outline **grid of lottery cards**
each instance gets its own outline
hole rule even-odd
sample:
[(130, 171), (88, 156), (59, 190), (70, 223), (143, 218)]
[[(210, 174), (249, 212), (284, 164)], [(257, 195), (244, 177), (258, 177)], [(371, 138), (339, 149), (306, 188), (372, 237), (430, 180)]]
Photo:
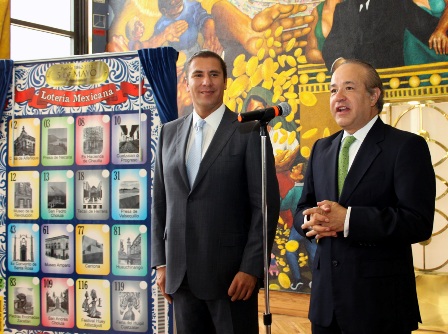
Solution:
[(148, 119), (146, 113), (124, 113), (67, 116), (14, 118), (8, 121), (7, 217), (7, 326), (34, 329), (61, 328), (88, 331), (147, 332), (151, 321), (148, 317), (148, 241), (147, 217), (148, 213)]

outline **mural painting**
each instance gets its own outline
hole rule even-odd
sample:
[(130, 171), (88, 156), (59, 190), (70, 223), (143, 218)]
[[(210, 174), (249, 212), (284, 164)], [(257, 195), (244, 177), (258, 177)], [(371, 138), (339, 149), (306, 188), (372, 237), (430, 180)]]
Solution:
[[(340, 57), (362, 59), (379, 68), (391, 102), (407, 96), (407, 90), (425, 87), (437, 87), (446, 84), (444, 72), (448, 61), (448, 16), (445, 0), (411, 0), (401, 1), (379, 0), (326, 0), (322, 1), (300, 0), (250, 0), (121, 0), (109, 0), (108, 42), (104, 51), (119, 52), (162, 46), (171, 46), (180, 52), (177, 64), (178, 84), (178, 115), (188, 114), (193, 109), (185, 85), (184, 65), (189, 56), (201, 49), (210, 49), (220, 54), (227, 64), (229, 76), (224, 102), (235, 113), (265, 108), (286, 101), (292, 106), (292, 112), (286, 117), (277, 117), (270, 122), (269, 133), (273, 145), (281, 195), (281, 212), (269, 270), (271, 289), (309, 293), (312, 282), (311, 268), (317, 244), (303, 240), (292, 226), (295, 207), (301, 194), (308, 156), (315, 141), (339, 130), (329, 112), (328, 84), (333, 63)], [(425, 90), (420, 94), (436, 96), (441, 92)]]

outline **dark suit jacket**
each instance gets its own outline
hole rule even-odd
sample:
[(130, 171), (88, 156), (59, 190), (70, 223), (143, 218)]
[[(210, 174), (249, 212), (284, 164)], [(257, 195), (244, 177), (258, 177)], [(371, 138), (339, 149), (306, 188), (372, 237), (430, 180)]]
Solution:
[[(192, 120), (191, 114), (164, 125), (160, 133), (154, 177), (152, 204), (151, 267), (167, 264), (166, 290), (170, 295), (177, 290), (187, 272), (190, 290), (199, 298), (206, 300), (228, 297), (227, 291), (236, 273), (242, 271), (263, 279), (263, 236), (261, 178), (261, 142), (258, 122), (241, 123), (237, 122), (237, 114), (226, 109), (223, 118), (203, 159), (194, 184), (190, 190), (185, 164), (185, 152)], [(267, 161), (268, 247), (270, 252), (274, 238), (278, 219), (280, 199), (271, 144), (267, 136)]]
[(404, 56), (403, 45), (405, 28), (427, 45), (430, 36), (438, 24), (438, 19), (417, 6), (412, 0), (370, 0), (368, 11), (359, 11), (359, 0), (348, 0), (337, 4), (335, 9), (332, 28), (324, 43), (322, 54), (326, 65), (329, 70), (334, 61), (339, 57), (359, 59), (369, 63), (376, 68), (390, 68), (404, 65)]
[(435, 176), (427, 144), (422, 137), (393, 128), (378, 119), (365, 138), (348, 173), (340, 199), (337, 193), (337, 162), (342, 132), (317, 141), (313, 148), (306, 173), (303, 193), (295, 215), (294, 226), (302, 235), (303, 209), (316, 206), (317, 201), (326, 200), (336, 201), (344, 207), (352, 207), (349, 226), (349, 234), (346, 239), (341, 232), (336, 238), (327, 237), (319, 240), (313, 267), (313, 279), (309, 317), (312, 322), (322, 326), (329, 326), (334, 313), (340, 325), (349, 333), (389, 333), (417, 329), (417, 322), (421, 321), (416, 292), (411, 244), (428, 239), (432, 232), (435, 204)]

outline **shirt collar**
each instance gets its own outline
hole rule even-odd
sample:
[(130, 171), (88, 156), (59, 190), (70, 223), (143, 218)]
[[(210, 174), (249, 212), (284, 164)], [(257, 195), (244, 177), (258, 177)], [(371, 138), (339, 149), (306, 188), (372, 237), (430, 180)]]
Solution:
[[(225, 111), (225, 106), (223, 103), (221, 106), (204, 119), (206, 122), (208, 126), (212, 127), (214, 131), (216, 131), (221, 121)], [(193, 118), (192, 125), (193, 127), (200, 118), (200, 116), (195, 112), (197, 111), (193, 111)]]
[[(363, 141), (374, 124), (378, 118), (380, 116), (376, 115), (363, 127), (354, 133), (353, 134), (353, 135), (358, 141), (363, 142)], [(342, 140), (346, 139), (344, 138), (351, 135), (348, 132), (344, 131), (342, 139)]]

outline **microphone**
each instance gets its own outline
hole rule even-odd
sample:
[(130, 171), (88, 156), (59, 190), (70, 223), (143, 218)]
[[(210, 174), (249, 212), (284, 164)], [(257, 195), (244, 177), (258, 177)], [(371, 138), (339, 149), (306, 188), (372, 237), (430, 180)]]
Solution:
[(292, 109), (290, 105), (286, 102), (281, 102), (279, 105), (275, 106), (243, 113), (239, 113), (238, 120), (240, 123), (257, 120), (259, 121), (268, 122), (277, 116), (282, 116), (286, 117), (290, 114)]

